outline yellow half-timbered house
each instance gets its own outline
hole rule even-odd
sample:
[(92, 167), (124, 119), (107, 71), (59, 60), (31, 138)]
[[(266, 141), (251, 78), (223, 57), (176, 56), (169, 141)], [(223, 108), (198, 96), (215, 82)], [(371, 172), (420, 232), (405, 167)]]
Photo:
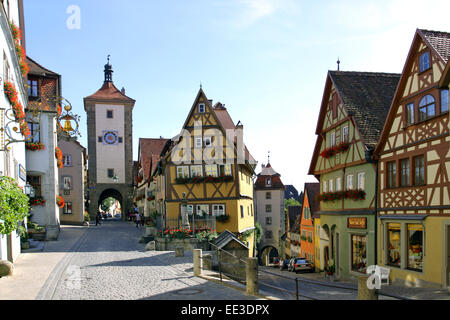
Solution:
[(415, 34), (390, 111), (375, 153), (379, 160), (378, 235), (378, 264), (384, 265), (390, 268), (391, 280), (404, 282), (414, 286), (434, 285), (445, 287), (450, 285), (450, 146), (449, 127), (449, 87), (440, 88), (439, 83), (445, 76), (445, 68), (450, 56), (450, 33), (424, 30), (418, 29)]
[(164, 197), (166, 226), (170, 225), (169, 221), (180, 220), (182, 204), (186, 204), (188, 214), (195, 217), (202, 216), (214, 217), (216, 221), (216, 230), (219, 234), (225, 230), (233, 232), (248, 244), (250, 257), (254, 255), (254, 238), (255, 218), (253, 196), (253, 180), (256, 163), (243, 142), (243, 126), (239, 123), (235, 125), (224, 105), (217, 103), (213, 106), (212, 101), (208, 100), (201, 87), (182, 128), (181, 133), (167, 142), (162, 152), (159, 171), (164, 175), (165, 185), (165, 193)]

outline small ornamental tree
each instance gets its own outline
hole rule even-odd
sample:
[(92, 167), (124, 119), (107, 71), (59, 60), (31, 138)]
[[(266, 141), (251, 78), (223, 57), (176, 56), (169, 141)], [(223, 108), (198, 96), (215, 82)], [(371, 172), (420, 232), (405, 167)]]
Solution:
[(17, 230), (19, 222), (24, 220), (27, 216), (29, 211), (29, 200), (15, 180), (9, 177), (3, 176), (0, 179), (0, 220), (4, 221), (0, 223), (0, 233), (7, 235), (16, 230)]

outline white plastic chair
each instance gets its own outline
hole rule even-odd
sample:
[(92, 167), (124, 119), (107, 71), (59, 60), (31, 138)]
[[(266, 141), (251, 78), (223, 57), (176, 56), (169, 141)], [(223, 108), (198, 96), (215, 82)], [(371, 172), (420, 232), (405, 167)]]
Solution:
[(386, 280), (386, 284), (390, 285), (389, 284), (389, 281), (390, 269), (376, 265), (377, 266), (370, 266), (366, 269), (366, 273), (369, 274), (376, 274), (379, 278), (381, 282), (379, 283), (383, 284), (383, 280)]

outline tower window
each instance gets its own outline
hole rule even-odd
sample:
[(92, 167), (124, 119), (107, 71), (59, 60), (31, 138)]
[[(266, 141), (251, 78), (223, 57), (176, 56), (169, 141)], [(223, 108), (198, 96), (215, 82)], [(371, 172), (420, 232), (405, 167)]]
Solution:
[(107, 110), (107, 118), (109, 119), (113, 119), (113, 110)]
[(98, 138), (98, 142), (102, 143), (103, 141), (103, 139), (100, 135)]
[(108, 178), (113, 178), (114, 176), (114, 169), (107, 169), (107, 172)]
[(119, 137), (118, 140), (119, 143), (123, 143), (123, 137)]

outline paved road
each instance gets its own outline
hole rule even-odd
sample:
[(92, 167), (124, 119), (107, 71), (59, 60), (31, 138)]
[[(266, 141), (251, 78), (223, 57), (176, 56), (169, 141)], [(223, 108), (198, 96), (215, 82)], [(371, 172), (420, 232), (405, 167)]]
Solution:
[[(260, 271), (258, 276), (260, 281), (259, 284), (260, 289), (265, 291), (278, 298), (285, 300), (295, 300), (297, 287), (296, 285), (295, 278), (303, 279), (302, 278), (301, 274), (285, 271), (281, 271), (277, 268), (259, 267)], [(357, 291), (340, 288), (340, 286), (345, 287), (345, 286), (333, 283), (329, 283), (330, 286), (325, 286), (309, 282), (311, 280), (305, 279), (302, 281), (298, 281), (298, 286), (299, 300), (357, 300)], [(273, 287), (283, 288), (285, 291), (280, 290)]]
[(92, 226), (88, 229), (73, 247), (72, 252), (66, 255), (55, 268), (38, 295), (36, 299), (71, 300), (108, 300), (165, 299), (188, 300), (255, 300), (256, 298), (240, 291), (225, 287), (193, 276), (192, 263), (192, 252), (186, 252), (184, 257), (175, 257), (174, 252), (164, 252), (158, 251), (144, 252), (144, 245), (138, 242), (144, 231), (136, 228), (133, 223), (110, 220), (98, 227)]

